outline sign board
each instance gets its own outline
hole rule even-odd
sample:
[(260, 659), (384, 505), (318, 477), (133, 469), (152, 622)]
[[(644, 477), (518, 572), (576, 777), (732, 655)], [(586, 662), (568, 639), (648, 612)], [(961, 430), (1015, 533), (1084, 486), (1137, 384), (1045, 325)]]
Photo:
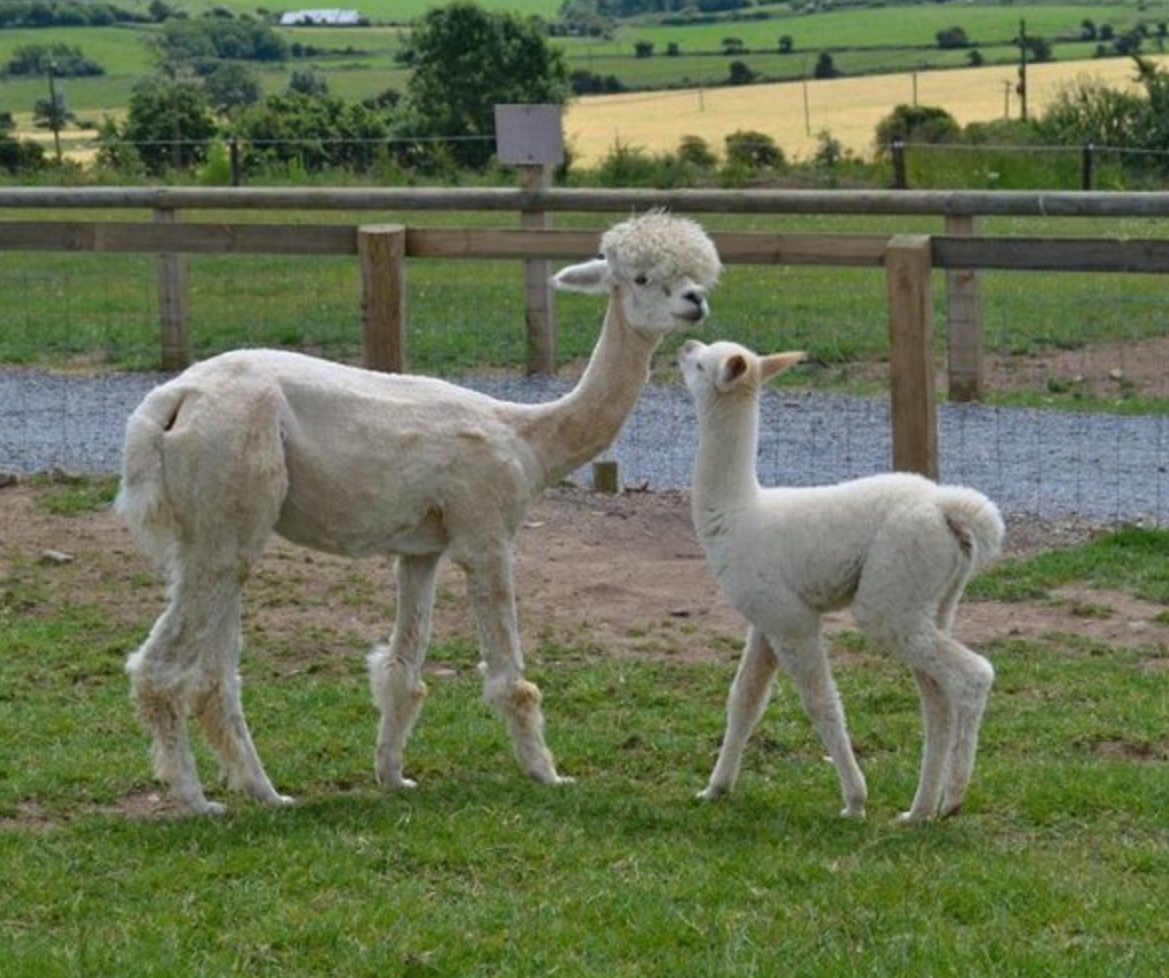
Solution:
[(564, 160), (564, 143), (561, 123), (563, 106), (556, 104), (498, 104), (495, 108), (497, 154), (500, 162), (509, 165), (530, 165), (561, 164)]

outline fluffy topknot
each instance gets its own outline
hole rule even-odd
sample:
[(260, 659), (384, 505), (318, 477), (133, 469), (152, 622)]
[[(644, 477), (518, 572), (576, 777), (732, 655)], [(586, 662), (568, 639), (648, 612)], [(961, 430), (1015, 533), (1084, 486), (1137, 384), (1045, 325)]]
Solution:
[(702, 288), (709, 289), (716, 285), (721, 269), (721, 263), (714, 245), (698, 223), (690, 219), (673, 216), (663, 210), (653, 210), (613, 226), (601, 238), (601, 251), (612, 267), (629, 277), (642, 273), (656, 280), (672, 280), (687, 276)]

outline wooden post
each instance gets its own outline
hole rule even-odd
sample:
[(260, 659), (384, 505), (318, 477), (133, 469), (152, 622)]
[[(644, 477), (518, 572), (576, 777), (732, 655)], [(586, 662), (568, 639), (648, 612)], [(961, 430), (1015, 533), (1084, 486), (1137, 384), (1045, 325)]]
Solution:
[[(528, 375), (542, 374), (553, 375), (557, 372), (555, 319), (551, 278), (551, 263), (547, 260), (527, 260), (525, 264), (525, 305), (527, 364), (526, 371)], [(551, 187), (551, 166), (547, 164), (518, 167), (524, 190), (545, 190)], [(521, 215), (522, 228), (526, 230), (548, 230), (553, 226), (549, 212), (524, 209)]]
[[(551, 187), (552, 167), (563, 162), (565, 157), (562, 127), (562, 106), (558, 104), (520, 104), (495, 105), (496, 151), (499, 162), (517, 167), (525, 192), (543, 191)], [(556, 336), (550, 263), (546, 260), (525, 261), (525, 306), (527, 353), (527, 374), (554, 374), (556, 370)], [(520, 215), (524, 230), (549, 230), (552, 226), (550, 213), (525, 206)]]
[(609, 494), (616, 494), (619, 490), (618, 462), (611, 460), (600, 460), (592, 462), (592, 472), (593, 488), (595, 492)]
[[(161, 369), (165, 371), (180, 371), (191, 364), (192, 350), (189, 329), (189, 291), (186, 255), (176, 253), (163, 253), (158, 255), (158, 291), (161, 338), (160, 361)], [(159, 223), (178, 223), (178, 212), (171, 208), (159, 208), (154, 211), (154, 222)]]
[(908, 184), (904, 142), (900, 139), (895, 139), (892, 144), (893, 188), (900, 190), (908, 189)]
[(401, 225), (371, 225), (358, 227), (358, 251), (361, 267), (362, 296), (361, 300), (364, 365), (369, 369), (398, 373), (406, 371), (405, 297), (406, 293), (406, 228)]
[[(978, 271), (971, 269), (953, 269), (946, 272), (948, 340), (948, 388), (950, 401), (963, 402), (980, 400), (983, 395), (984, 374), (979, 281)], [(977, 233), (977, 218), (972, 215), (948, 215), (945, 219), (946, 234), (971, 236)]]
[(932, 266), (930, 237), (923, 235), (899, 235), (892, 238), (885, 254), (889, 303), (890, 367), (893, 466), (896, 470), (916, 472), (936, 479), (938, 474), (935, 387), (932, 348)]

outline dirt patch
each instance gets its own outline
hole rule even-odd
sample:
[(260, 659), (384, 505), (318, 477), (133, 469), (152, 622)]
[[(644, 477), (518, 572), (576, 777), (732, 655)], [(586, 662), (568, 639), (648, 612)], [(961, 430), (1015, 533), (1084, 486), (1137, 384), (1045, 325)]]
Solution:
[[(531, 656), (554, 646), (598, 654), (676, 657), (685, 661), (737, 657), (744, 625), (719, 594), (691, 529), (687, 492), (628, 492), (608, 497), (577, 489), (555, 489), (532, 509), (518, 539), (517, 582), (522, 635)], [(162, 609), (163, 594), (160, 582), (111, 511), (65, 516), (48, 515), (36, 502), (47, 489), (21, 484), (0, 490), (0, 605), (15, 613), (54, 615), (65, 605), (98, 607), (114, 626), (146, 627)], [(247, 645), (271, 654), (272, 667), (283, 672), (355, 667), (354, 653), (386, 638), (393, 621), (393, 581), (388, 562), (343, 560), (274, 541), (247, 589)], [(1043, 601), (1009, 604), (967, 601), (961, 606), (956, 633), (976, 648), (1004, 635), (1034, 638), (1073, 635), (1080, 641), (1125, 647), (1169, 645), (1169, 630), (1160, 607), (1117, 593), (1068, 588)], [(476, 642), (461, 572), (448, 566), (441, 578), (434, 641)], [(1027, 519), (1008, 527), (1007, 551), (1016, 554), (1072, 545), (1088, 539), (1097, 529), (1074, 521), (1054, 523)], [(845, 613), (829, 617), (829, 630), (851, 629), (851, 618)], [(475, 655), (469, 652), (454, 668), (471, 668)]]

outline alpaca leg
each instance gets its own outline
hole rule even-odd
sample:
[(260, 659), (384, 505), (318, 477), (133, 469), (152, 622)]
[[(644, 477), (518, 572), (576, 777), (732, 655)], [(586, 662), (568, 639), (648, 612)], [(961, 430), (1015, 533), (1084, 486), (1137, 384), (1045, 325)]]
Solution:
[(259, 758), (243, 714), (238, 674), (232, 669), (206, 686), (195, 700), (194, 711), (211, 746), (215, 750), (228, 781), (229, 787), (265, 804), (290, 804), (293, 799), (276, 791), (268, 777)]
[(930, 674), (923, 669), (915, 668), (914, 675), (919, 687), (923, 725), (923, 742), (921, 768), (918, 787), (910, 808), (898, 817), (898, 821), (904, 824), (913, 824), (929, 818), (935, 813), (940, 797), (950, 738), (951, 717), (945, 692)]
[(710, 800), (718, 798), (732, 790), (738, 774), (744, 749), (768, 702), (779, 662), (762, 633), (752, 625), (748, 631), (746, 646), (728, 697), (726, 729), (717, 761), (706, 788), (698, 796)]
[(948, 817), (958, 813), (974, 769), (980, 726), (994, 678), (994, 668), (986, 659), (947, 636), (944, 643), (958, 667), (950, 704), (951, 721), (947, 752), (946, 774), (941, 804), (941, 817)]
[(782, 664), (791, 677), (806, 711), (826, 748), (837, 773), (844, 802), (842, 816), (863, 817), (867, 791), (865, 780), (855, 758), (848, 735), (843, 707), (821, 642), (818, 625), (814, 630), (806, 631), (787, 649), (772, 639), (773, 647), (777, 649)]
[(165, 669), (159, 667), (157, 650), (164, 637), (172, 631), (173, 612), (169, 608), (159, 619), (146, 643), (128, 659), (126, 668), (131, 680), (131, 689), (137, 715), (152, 738), (152, 755), (155, 774), (168, 788), (172, 798), (183, 810), (196, 814), (221, 814), (224, 806), (207, 800), (201, 785), (187, 730), (188, 697), (182, 685), (167, 677)]
[(377, 646), (369, 656), (370, 678), (374, 701), (381, 711), (375, 759), (376, 776), (381, 785), (411, 789), (417, 784), (403, 775), (403, 756), (405, 744), (422, 706), (427, 690), (421, 678), (422, 664), (430, 635), (440, 554), (420, 556), (400, 556), (397, 564), (398, 610), (389, 646)]
[(190, 708), (218, 759), (230, 787), (266, 804), (288, 803), (291, 799), (277, 793), (264, 770), (245, 720), (241, 702), (238, 670), (241, 644), (241, 570), (197, 567), (188, 565), (182, 586), (176, 591), (192, 624), (187, 631), (193, 646), (187, 656), (186, 676), (190, 686)]
[(995, 673), (989, 662), (948, 636), (939, 632), (919, 647), (910, 646), (910, 654), (923, 696), (923, 714), (926, 723), (921, 780), (911, 809), (901, 816), (902, 822), (911, 823), (931, 817), (940, 810), (941, 818), (956, 814), (964, 797), (974, 766), (980, 724)]
[(472, 564), (466, 565), (470, 592), (480, 633), (485, 677), (485, 698), (504, 713), (519, 762), (527, 774), (543, 783), (559, 783), (570, 780), (557, 775), (553, 758), (544, 741), (544, 719), (539, 688), (523, 678), (523, 660), (519, 643), (511, 552), (506, 550), (496, 554), (484, 554)]

